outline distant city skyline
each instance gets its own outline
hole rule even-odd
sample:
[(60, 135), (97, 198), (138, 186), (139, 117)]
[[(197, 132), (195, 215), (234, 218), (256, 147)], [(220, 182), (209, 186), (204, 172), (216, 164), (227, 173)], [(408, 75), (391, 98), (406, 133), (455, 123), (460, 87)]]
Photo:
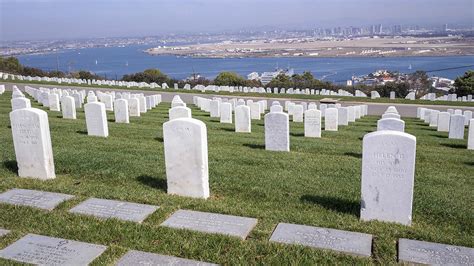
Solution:
[(474, 23), (473, 0), (454, 0), (450, 1), (432, 0), (400, 0), (381, 3), (374, 0), (347, 1), (339, 0), (332, 1), (310, 0), (277, 1), (261, 0), (186, 0), (181, 1), (163, 0), (126, 0), (87, 0), (83, 1), (63, 0), (0, 0), (0, 41), (95, 38), (102, 37), (150, 36), (174, 33), (188, 33), (267, 29), (305, 29), (330, 27), (361, 26), (374, 24), (397, 25), (432, 25), (455, 24), (473, 27)]

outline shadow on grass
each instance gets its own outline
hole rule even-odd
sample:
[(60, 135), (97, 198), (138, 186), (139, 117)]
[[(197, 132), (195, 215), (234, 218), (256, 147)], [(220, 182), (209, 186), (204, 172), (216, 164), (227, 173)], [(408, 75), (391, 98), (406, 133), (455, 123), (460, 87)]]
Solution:
[(441, 143), (441, 146), (450, 147), (448, 148), (463, 149), (467, 149), (467, 146), (464, 144), (457, 144), (445, 143)]
[(56, 118), (63, 118), (62, 114), (61, 116), (56, 116)]
[(296, 137), (300, 137), (304, 136), (304, 133), (290, 133), (290, 135)]
[(362, 158), (362, 153), (349, 152), (345, 152), (347, 153), (344, 153), (344, 155), (349, 156), (356, 158)]
[(431, 131), (437, 131), (437, 129), (435, 128), (429, 127), (425, 127), (427, 128), (420, 128), (420, 130)]
[(230, 132), (235, 132), (235, 129), (229, 128), (220, 128), (220, 130), (222, 130)]
[(356, 202), (344, 199), (337, 198), (324, 196), (310, 195), (304, 195), (299, 199), (304, 202), (311, 203), (322, 206), (324, 208), (342, 213), (350, 214), (358, 217), (360, 210), (360, 206), (359, 202)]
[(155, 137), (154, 139), (160, 142), (164, 142), (164, 141), (163, 137)]
[(164, 179), (162, 179), (146, 175), (141, 175), (136, 178), (137, 180), (138, 181), (143, 184), (153, 188), (162, 190), (165, 192), (167, 192), (167, 181)]
[(4, 161), (3, 164), (5, 168), (12, 172), (16, 174), (18, 173), (18, 168), (17, 161), (15, 160), (12, 160), (8, 161)]
[(435, 134), (431, 134), (429, 135), (437, 138), (441, 138), (445, 139), (449, 137), (447, 136)]
[(243, 144), (243, 146), (248, 147), (254, 149), (265, 149), (265, 145), (259, 144), (251, 144), (245, 143), (247, 144)]
[(87, 130), (79, 130), (75, 132), (83, 135), (87, 135), (87, 133), (88, 135)]
[(468, 165), (469, 166), (474, 166), (474, 162), (465, 162), (464, 164)]
[(111, 122), (115, 122), (115, 119), (109, 119), (106, 121)]

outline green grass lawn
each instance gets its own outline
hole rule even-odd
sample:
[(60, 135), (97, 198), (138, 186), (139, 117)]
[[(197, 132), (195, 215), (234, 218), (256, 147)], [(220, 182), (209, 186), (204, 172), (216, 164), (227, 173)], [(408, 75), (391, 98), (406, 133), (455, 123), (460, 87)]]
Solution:
[[(110, 248), (93, 263), (97, 265), (112, 264), (130, 249), (150, 252), (222, 264), (272, 264), (277, 265), (300, 264), (388, 264), (397, 262), (396, 242), (398, 238), (405, 238), (474, 247), (474, 193), (474, 151), (466, 150), (467, 140), (449, 140), (446, 133), (440, 133), (416, 119), (406, 118), (406, 132), (417, 136), (417, 149), (413, 217), (412, 227), (380, 222), (360, 222), (359, 212), (362, 139), (365, 134), (376, 130), (377, 116), (368, 116), (335, 132), (323, 132), (321, 139), (303, 138), (303, 123), (290, 123), (290, 153), (264, 151), (264, 132), (263, 121), (252, 121), (252, 134), (235, 133), (233, 125), (220, 123), (192, 105), (193, 117), (205, 122), (208, 130), (210, 198), (206, 200), (167, 195), (162, 132), (162, 125), (167, 119), (169, 103), (163, 103), (139, 118), (131, 117), (130, 124), (114, 124), (112, 112), (108, 112), (110, 137), (104, 138), (87, 136), (83, 110), (78, 111), (78, 120), (63, 120), (59, 112), (48, 112), (57, 178), (49, 181), (18, 178), (9, 119), (11, 91), (0, 96), (0, 146), (2, 162), (0, 166), (0, 192), (13, 188), (24, 188), (72, 194), (77, 197), (63, 203), (51, 212), (30, 208), (0, 204), (0, 228), (11, 229), (12, 233), (0, 239), (0, 250), (26, 234), (31, 233), (105, 245)], [(373, 254), (371, 258), (359, 258), (328, 251), (268, 242), (271, 233), (279, 222), (285, 222), (373, 234)], [(245, 241), (226, 236), (160, 227), (161, 223), (177, 209), (185, 209), (258, 218), (258, 224)], [(121, 200), (162, 206), (141, 224), (110, 219), (102, 220), (91, 217), (68, 213), (68, 210), (90, 197)], [(0, 264), (13, 263), (1, 259)]]
[(119, 86), (111, 86), (105, 85), (101, 86), (97, 85), (77, 84), (58, 84), (54, 82), (32, 81), (8, 80), (7, 83), (33, 84), (42, 85), (40, 84), (50, 85), (91, 88), (100, 88), (104, 90), (109, 89), (120, 89), (130, 91), (136, 90), (145, 91), (164, 92), (168, 92), (202, 94), (229, 96), (258, 97), (283, 98), (306, 100), (313, 100), (318, 101), (325, 98), (336, 99), (343, 102), (379, 103), (407, 104), (428, 105), (436, 105), (457, 106), (474, 107), (474, 102), (463, 102), (443, 101), (413, 100), (408, 100), (403, 98), (399, 98), (392, 100), (388, 98), (383, 98), (371, 99), (370, 96), (366, 98), (358, 97), (337, 96), (321, 95), (290, 94), (271, 94), (253, 93), (233, 92), (233, 93), (222, 91), (218, 92), (218, 93), (211, 91), (202, 92), (194, 90), (183, 90), (185, 89), (174, 90), (174, 88), (164, 89), (155, 88), (157, 89), (133, 87), (128, 88)]

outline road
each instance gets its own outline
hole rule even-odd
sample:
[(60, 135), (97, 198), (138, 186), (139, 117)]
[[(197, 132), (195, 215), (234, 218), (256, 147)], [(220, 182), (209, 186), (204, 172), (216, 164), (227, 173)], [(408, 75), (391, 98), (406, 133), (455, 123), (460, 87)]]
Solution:
[[(202, 94), (198, 92), (194, 93), (164, 92), (161, 91), (157, 92), (141, 90), (111, 89), (113, 88), (90, 88), (66, 85), (46, 85), (18, 83), (3, 83), (7, 90), (12, 90), (13, 85), (16, 85), (20, 90), (24, 90), (25, 85), (36, 88), (42, 87), (47, 88), (55, 88), (68, 89), (102, 91), (128, 91), (134, 93), (142, 93), (146, 95), (157, 94), (162, 95), (162, 101), (166, 102), (170, 102), (175, 95), (179, 95), (184, 102), (192, 104), (193, 100), (193, 96), (199, 96), (205, 98), (219, 97), (224, 98), (235, 98), (244, 99), (263, 100), (261, 99), (269, 100), (269, 104), (273, 101), (278, 101), (284, 106), (284, 101), (303, 102), (320, 102), (317, 100), (309, 100), (289, 98), (274, 98), (266, 96), (258, 97), (250, 96), (252, 97), (212, 94)], [(360, 104), (365, 104), (369, 106), (368, 110), (369, 110), (368, 114), (381, 116), (389, 106), (395, 106), (402, 117), (416, 117), (416, 113), (417, 107), (423, 107), (442, 111), (446, 111), (448, 109), (453, 109), (470, 110), (474, 112), (474, 107), (467, 107), (463, 106), (457, 107), (453, 106), (433, 105), (403, 104), (389, 103), (356, 102), (356, 99), (353, 101), (341, 102), (341, 106), (348, 106)]]

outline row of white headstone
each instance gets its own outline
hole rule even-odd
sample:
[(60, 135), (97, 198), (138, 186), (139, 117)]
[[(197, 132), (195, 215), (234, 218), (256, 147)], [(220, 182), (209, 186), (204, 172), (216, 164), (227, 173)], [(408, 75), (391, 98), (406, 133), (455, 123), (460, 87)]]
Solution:
[[(17, 87), (13, 87), (12, 100), (11, 99), (12, 109), (10, 116), (16, 158), (18, 166), (18, 173), (20, 177), (32, 177), (42, 179), (48, 179), (55, 178), (55, 172), (48, 117), (45, 111), (31, 107), (31, 102)], [(112, 95), (98, 92), (99, 96), (104, 102), (98, 102), (93, 91), (88, 92), (88, 103), (84, 107), (88, 135), (104, 137), (108, 137), (108, 127), (106, 113), (107, 103), (112, 104), (111, 108), (113, 110)], [(69, 96), (67, 91), (56, 90), (49, 92), (49, 89), (38, 89), (27, 87), (26, 92), (41, 104), (46, 105), (46, 99), (51, 111), (60, 111), (50, 107), (54, 105), (52, 100), (57, 101), (61, 93), (61, 104), (63, 111), (67, 115), (64, 118), (76, 119), (75, 114), (76, 109), (74, 98)], [(125, 93), (117, 93), (115, 102), (115, 117), (117, 123), (128, 123), (128, 101), (137, 102), (137, 106), (140, 106), (139, 98), (145, 96), (136, 94)], [(144, 105), (148, 110), (157, 106), (161, 101), (161, 95), (152, 95), (147, 97)], [(80, 98), (78, 103), (81, 104)]]
[(417, 118), (421, 119), (431, 127), (435, 127), (440, 132), (448, 132), (448, 138), (453, 139), (464, 139), (465, 126), (469, 126), (469, 130), (468, 139), (471, 135), (471, 121), (473, 117), (473, 113), (469, 110), (463, 111), (459, 109), (448, 109), (444, 112), (427, 108), (419, 107), (417, 110)]
[[(111, 92), (91, 91), (87, 92), (87, 97), (85, 97), (86, 91), (82, 91), (42, 88), (37, 89), (25, 85), (25, 91), (39, 103), (44, 106), (50, 108), (50, 111), (62, 111), (63, 119), (76, 119), (76, 110), (80, 108), (84, 107), (88, 135), (106, 137), (108, 136), (108, 128), (106, 111), (114, 111), (115, 123), (129, 123), (129, 116), (139, 117), (141, 113), (145, 113), (149, 110), (156, 107), (161, 101), (161, 95), (151, 95), (145, 96), (143, 93), (135, 94), (128, 92)], [(31, 107), (30, 100), (26, 98), (16, 86), (13, 90), (12, 109), (24, 108)], [(16, 97), (17, 93), (21, 93), (21, 97)], [(87, 104), (84, 103), (87, 98)]]
[(385, 130), (389, 130), (403, 132), (405, 131), (405, 123), (401, 118), (396, 107), (392, 106), (389, 106), (382, 116), (382, 118), (377, 121), (377, 131)]

